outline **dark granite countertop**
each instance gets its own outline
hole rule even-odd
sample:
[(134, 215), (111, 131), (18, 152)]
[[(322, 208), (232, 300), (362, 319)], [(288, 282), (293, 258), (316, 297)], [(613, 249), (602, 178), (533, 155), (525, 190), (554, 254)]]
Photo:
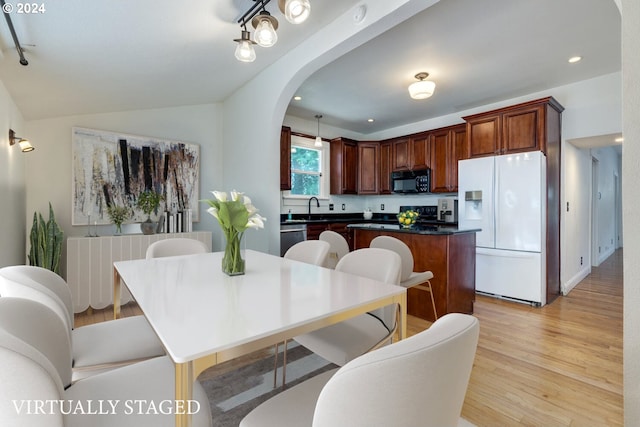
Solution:
[(406, 233), (429, 235), (446, 235), (468, 233), (481, 231), (481, 229), (460, 229), (455, 225), (430, 225), (416, 224), (408, 228), (404, 228), (397, 224), (384, 224), (367, 222), (369, 223), (353, 224), (348, 225), (348, 228), (362, 229), (367, 230), (381, 230)]
[[(361, 224), (372, 224), (370, 223), (389, 225), (398, 225), (397, 213), (382, 214), (380, 213), (374, 213), (372, 219), (364, 219), (363, 213), (353, 213), (349, 214), (312, 214), (310, 218), (306, 215), (294, 214), (291, 220), (287, 219), (287, 214), (281, 214), (280, 224), (307, 224), (338, 223)], [(434, 221), (425, 221), (424, 224), (440, 226), (457, 227), (457, 223), (446, 223), (442, 221)]]

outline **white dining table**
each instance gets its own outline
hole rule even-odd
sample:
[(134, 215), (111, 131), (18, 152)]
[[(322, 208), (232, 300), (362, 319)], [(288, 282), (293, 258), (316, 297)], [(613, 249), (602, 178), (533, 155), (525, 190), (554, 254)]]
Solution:
[[(185, 402), (192, 399), (193, 385), (199, 374), (209, 367), (366, 312), (392, 304), (399, 304), (398, 339), (406, 338), (406, 289), (374, 280), (251, 250), (245, 250), (246, 271), (244, 275), (228, 276), (221, 271), (222, 252), (183, 256), (114, 262), (114, 318), (119, 317), (121, 283), (126, 286), (159, 338), (175, 366), (176, 402)], [(182, 427), (191, 426), (191, 416), (187, 413), (176, 413), (176, 426)]]

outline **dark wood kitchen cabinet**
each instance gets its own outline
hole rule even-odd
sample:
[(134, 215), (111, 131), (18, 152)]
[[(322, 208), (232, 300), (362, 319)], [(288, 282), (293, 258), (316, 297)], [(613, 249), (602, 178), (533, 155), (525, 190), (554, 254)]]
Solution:
[(393, 171), (414, 170), (424, 169), (429, 167), (430, 158), (429, 153), (429, 133), (422, 133), (391, 140), (391, 162)]
[(367, 195), (378, 194), (380, 153), (380, 144), (377, 142), (358, 142), (358, 178), (357, 182), (358, 190), (358, 194)]
[(291, 190), (292, 183), (291, 178), (291, 128), (284, 126), (281, 128), (280, 143), (280, 191)]
[(558, 115), (563, 111), (563, 107), (552, 97), (548, 97), (500, 109), (465, 117), (462, 118), (467, 122), (467, 142), (469, 154), (471, 158), (531, 151), (542, 151), (548, 155), (548, 136), (550, 116)]
[(379, 176), (379, 185), (378, 183), (379, 194), (391, 194), (391, 181), (390, 177), (391, 173), (391, 142), (381, 142), (380, 145), (380, 149)]
[(321, 233), (326, 230), (330, 230), (340, 234), (346, 239), (349, 245), (350, 249), (354, 249), (352, 247), (351, 237), (349, 231), (347, 227), (349, 223), (339, 222), (325, 222), (321, 223), (307, 223), (307, 240), (318, 240)]
[(431, 191), (435, 193), (445, 193), (456, 192), (458, 187), (457, 166), (458, 160), (467, 158), (466, 141), (466, 125), (462, 124), (439, 129), (431, 132), (430, 148), (431, 158), (430, 164), (431, 168)]
[(330, 194), (357, 194), (358, 190), (358, 145), (356, 141), (345, 138), (337, 138), (330, 141)]

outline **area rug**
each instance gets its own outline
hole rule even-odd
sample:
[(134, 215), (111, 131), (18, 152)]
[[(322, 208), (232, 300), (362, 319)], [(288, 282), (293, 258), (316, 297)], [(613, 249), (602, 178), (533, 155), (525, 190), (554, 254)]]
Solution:
[[(273, 353), (248, 365), (211, 378), (200, 380), (206, 392), (210, 403), (214, 427), (237, 427), (244, 416), (261, 403), (271, 397), (283, 391), (281, 384), (282, 375), (281, 371), (282, 349), (278, 359), (278, 386), (273, 389), (274, 361)], [(330, 369), (337, 367), (291, 340), (288, 346), (287, 355), (286, 384), (287, 388)]]

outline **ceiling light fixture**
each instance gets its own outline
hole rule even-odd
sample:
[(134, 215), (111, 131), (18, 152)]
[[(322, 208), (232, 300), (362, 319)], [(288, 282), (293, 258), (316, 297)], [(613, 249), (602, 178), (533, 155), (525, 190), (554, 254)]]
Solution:
[(279, 9), (285, 16), (288, 21), (293, 24), (299, 24), (305, 21), (308, 17), (310, 13), (310, 8), (311, 8), (309, 0), (278, 0)]
[(19, 144), (22, 152), (30, 152), (34, 150), (36, 150), (35, 149), (28, 140), (20, 137), (17, 137), (12, 129), (9, 129), (9, 145), (12, 146), (17, 143)]
[(568, 60), (569, 63), (576, 63), (582, 60), (582, 57), (580, 56), (572, 56), (574, 57), (570, 57)]
[(259, 46), (266, 47), (272, 47), (277, 41), (278, 37), (276, 31), (278, 27), (278, 23), (277, 19), (270, 15), (270, 13), (263, 9), (259, 14), (252, 18), (251, 22), (253, 27), (255, 28), (254, 39)]
[(241, 38), (233, 40), (238, 43), (235, 52), (235, 56), (239, 61), (244, 62), (253, 62), (256, 58), (256, 54), (252, 44), (256, 43), (250, 39), (250, 32), (243, 29), (241, 32)]
[(317, 120), (317, 135), (315, 139), (314, 146), (317, 147), (321, 147), (323, 146), (322, 141), (322, 137), (321, 139), (319, 128), (320, 130), (320, 118), (324, 117), (323, 116), (318, 114), (314, 116)]
[(412, 83), (408, 88), (411, 98), (416, 99), (425, 99), (431, 97), (433, 94), (436, 84), (432, 81), (424, 80), (430, 75), (426, 72), (422, 72), (415, 75), (415, 78), (419, 80), (419, 81)]
[[(271, 0), (253, 0), (254, 3), (237, 21), (242, 28), (241, 39), (233, 39), (239, 44), (236, 48), (235, 55), (238, 60), (244, 62), (253, 62), (256, 57), (252, 44), (257, 44), (263, 47), (271, 47), (277, 42), (278, 38), (276, 31), (278, 28), (278, 20), (269, 13), (266, 9)], [(308, 18), (310, 11), (310, 4), (309, 0), (278, 0), (279, 9), (285, 16), (288, 21), (294, 24), (299, 24), (303, 22)], [(255, 28), (254, 41), (252, 41), (246, 27), (249, 22)]]

